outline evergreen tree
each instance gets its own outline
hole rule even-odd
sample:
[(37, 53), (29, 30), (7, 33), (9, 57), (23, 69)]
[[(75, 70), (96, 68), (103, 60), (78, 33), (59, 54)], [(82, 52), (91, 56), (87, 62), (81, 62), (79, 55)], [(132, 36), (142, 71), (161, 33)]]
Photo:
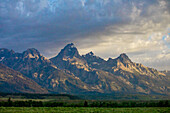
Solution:
[(84, 107), (88, 107), (88, 102), (86, 100), (84, 103)]

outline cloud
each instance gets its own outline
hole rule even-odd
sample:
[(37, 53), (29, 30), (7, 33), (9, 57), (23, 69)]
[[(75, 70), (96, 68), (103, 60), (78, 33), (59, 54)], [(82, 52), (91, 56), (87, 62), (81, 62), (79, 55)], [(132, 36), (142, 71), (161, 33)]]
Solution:
[[(122, 52), (126, 52), (137, 62), (145, 63), (146, 65), (154, 67), (155, 64), (152, 65), (152, 63), (158, 60), (156, 69), (157, 68), (161, 68), (164, 61), (159, 58), (161, 57), (156, 57), (155, 60), (151, 59), (151, 63), (147, 65), (147, 60), (153, 56), (164, 56), (168, 59), (170, 45), (169, 40), (170, 16), (170, 12), (169, 8), (170, 4), (169, 0), (4, 0), (0, 0), (0, 47), (10, 48), (20, 52), (25, 50), (25, 49), (34, 47), (40, 50), (45, 56), (50, 57), (56, 55), (60, 50), (64, 46), (68, 43), (73, 42), (77, 45), (80, 50), (81, 55), (87, 53), (85, 52), (94, 51), (98, 55), (102, 56), (103, 58), (114, 57), (118, 56)], [(137, 59), (137, 57), (141, 56), (141, 59)], [(170, 66), (165, 66), (167, 70)], [(163, 40), (162, 37), (166, 37)]]

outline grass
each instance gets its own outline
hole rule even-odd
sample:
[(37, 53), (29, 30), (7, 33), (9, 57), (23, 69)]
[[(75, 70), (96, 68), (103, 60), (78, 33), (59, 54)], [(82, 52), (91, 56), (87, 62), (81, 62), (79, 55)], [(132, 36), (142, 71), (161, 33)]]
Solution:
[[(13, 103), (15, 101), (30, 101), (28, 100), (37, 101), (47, 102), (50, 101), (58, 101), (54, 99), (21, 99), (17, 98), (19, 99), (15, 98), (12, 98)], [(9, 98), (0, 98), (0, 102), (3, 101), (8, 101)]]
[(64, 101), (68, 100), (66, 101), (71, 100), (67, 97), (65, 97), (59, 96), (56, 97), (52, 96), (54, 97), (50, 96), (46, 97), (43, 99), (30, 99), (25, 97), (15, 96), (10, 96), (12, 97), (8, 96), (10, 97), (7, 96), (5, 97), (0, 97), (0, 102), (3, 101), (8, 101), (9, 97), (13, 100), (11, 101), (30, 101), (28, 100), (37, 101), (43, 101), (41, 102), (50, 101)]
[(146, 107), (148, 108), (143, 107), (133, 108), (98, 108), (82, 107), (0, 107), (0, 113), (55, 113), (53, 112), (62, 113), (170, 113), (170, 108), (168, 107)]

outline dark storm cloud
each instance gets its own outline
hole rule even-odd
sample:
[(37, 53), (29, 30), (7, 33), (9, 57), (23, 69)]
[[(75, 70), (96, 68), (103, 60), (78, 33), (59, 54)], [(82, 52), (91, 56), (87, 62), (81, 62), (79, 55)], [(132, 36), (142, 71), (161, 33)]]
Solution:
[[(127, 23), (131, 22), (131, 17), (129, 16), (132, 12), (133, 6), (135, 6), (141, 10), (142, 10), (141, 15), (147, 15), (147, 8), (151, 5), (159, 3), (155, 0), (0, 0), (0, 47), (11, 48), (17, 51), (22, 51), (30, 47), (34, 47), (38, 49), (42, 52), (47, 56), (54, 55), (51, 51), (63, 46), (67, 43), (78, 40), (81, 42), (80, 40), (84, 39), (91, 35), (99, 33), (105, 31), (105, 27), (116, 25), (122, 26)], [(93, 38), (98, 42), (103, 39)], [(142, 32), (130, 32), (136, 34), (137, 34)]]

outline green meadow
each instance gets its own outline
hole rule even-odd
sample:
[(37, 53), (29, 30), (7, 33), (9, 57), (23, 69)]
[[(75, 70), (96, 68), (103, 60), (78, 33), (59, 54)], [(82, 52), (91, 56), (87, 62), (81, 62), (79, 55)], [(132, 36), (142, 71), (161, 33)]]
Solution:
[[(81, 98), (77, 96), (71, 95), (59, 94), (55, 95), (33, 94), (8, 94), (2, 93), (0, 99), (0, 113), (170, 113), (170, 101), (167, 97), (164, 101), (163, 97), (162, 99), (152, 99), (154, 100), (147, 99), (135, 99), (127, 100), (123, 97), (122, 100), (117, 99), (115, 100), (111, 100), (113, 99), (109, 97), (103, 98), (101, 95), (101, 100), (96, 100), (90, 99), (94, 96), (90, 97), (86, 96), (85, 98)], [(109, 99), (107, 100), (104, 99)]]
[(170, 108), (168, 107), (146, 107), (148, 108), (144, 107), (130, 108), (105, 108), (89, 107), (0, 107), (0, 112), (3, 113), (170, 113)]

